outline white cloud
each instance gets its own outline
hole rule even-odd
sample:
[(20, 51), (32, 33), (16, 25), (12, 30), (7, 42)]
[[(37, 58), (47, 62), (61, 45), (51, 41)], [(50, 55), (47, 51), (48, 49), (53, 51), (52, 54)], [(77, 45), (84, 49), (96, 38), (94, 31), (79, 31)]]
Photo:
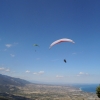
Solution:
[(61, 76), (57, 75), (56, 78), (63, 78), (65, 76)]
[(81, 73), (80, 71), (78, 75), (77, 73), (77, 76), (88, 75), (90, 74), (82, 72)]
[(84, 73), (83, 72), (79, 72), (79, 75), (83, 75)]
[(9, 69), (4, 70), (7, 72), (8, 72), (11, 70)]
[(9, 72), (11, 70), (3, 67), (2, 68), (1, 66), (0, 71), (7, 72)]
[(44, 74), (44, 71), (39, 71), (38, 73), (39, 75)]
[(32, 74), (36, 75), (39, 74), (35, 72)]
[(1, 71), (5, 70), (5, 68), (1, 67), (0, 70)]
[(6, 44), (5, 46), (9, 48), (13, 45), (11, 44)]
[(36, 75), (40, 75), (44, 74), (44, 71), (38, 71), (40, 72), (35, 72), (32, 74)]
[(80, 76), (78, 73), (76, 76)]
[(13, 54), (9, 54), (12, 56), (10, 57), (15, 57), (15, 55)]
[(12, 44), (7, 44), (5, 45), (7, 48), (11, 48), (9, 47), (14, 46), (18, 44), (19, 43), (14, 43)]
[(30, 73), (29, 69), (28, 71), (27, 69), (26, 73)]

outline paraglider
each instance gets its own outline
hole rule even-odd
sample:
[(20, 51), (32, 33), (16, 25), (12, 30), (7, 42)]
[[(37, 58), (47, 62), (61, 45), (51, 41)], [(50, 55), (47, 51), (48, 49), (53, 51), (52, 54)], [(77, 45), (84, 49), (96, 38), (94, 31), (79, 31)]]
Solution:
[(64, 60), (65, 64), (67, 62), (65, 58)]
[[(37, 44), (33, 44), (33, 46), (35, 46), (39, 47), (39, 45)], [(35, 51), (36, 53), (36, 50)]]
[(50, 48), (55, 45), (62, 42), (67, 42), (76, 43), (72, 40), (67, 38), (61, 38), (63, 39), (59, 39), (55, 41), (51, 44), (49, 48)]
[[(55, 45), (63, 42), (67, 42), (76, 43), (72, 40), (67, 38), (61, 38), (63, 39), (59, 39), (51, 43), (50, 47), (49, 48), (49, 49)], [(67, 62), (65, 58), (64, 60), (65, 64)]]

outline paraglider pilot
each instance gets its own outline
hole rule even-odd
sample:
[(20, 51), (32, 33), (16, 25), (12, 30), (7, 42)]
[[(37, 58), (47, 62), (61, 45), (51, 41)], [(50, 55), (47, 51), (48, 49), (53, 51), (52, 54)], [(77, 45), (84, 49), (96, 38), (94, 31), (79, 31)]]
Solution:
[(66, 59), (64, 59), (65, 64), (66, 63)]

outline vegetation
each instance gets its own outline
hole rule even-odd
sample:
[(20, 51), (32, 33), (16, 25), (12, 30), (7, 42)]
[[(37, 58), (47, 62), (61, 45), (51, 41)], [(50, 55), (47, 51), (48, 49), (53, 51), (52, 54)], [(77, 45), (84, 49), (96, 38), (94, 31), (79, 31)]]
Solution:
[(0, 100), (10, 100), (2, 96), (0, 96)]
[(100, 98), (100, 84), (96, 89), (96, 93), (99, 98)]

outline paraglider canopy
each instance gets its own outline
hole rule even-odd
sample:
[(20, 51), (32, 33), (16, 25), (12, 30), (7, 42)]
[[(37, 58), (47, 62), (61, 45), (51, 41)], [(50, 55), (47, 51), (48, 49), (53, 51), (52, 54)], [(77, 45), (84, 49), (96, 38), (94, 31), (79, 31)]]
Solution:
[(67, 42), (76, 43), (72, 40), (67, 38), (61, 38), (63, 39), (59, 39), (55, 41), (51, 44), (49, 48), (50, 48), (55, 45), (62, 42)]
[(40, 46), (38, 44), (34, 44), (33, 46)]
[(67, 62), (65, 58), (64, 60), (65, 64)]

